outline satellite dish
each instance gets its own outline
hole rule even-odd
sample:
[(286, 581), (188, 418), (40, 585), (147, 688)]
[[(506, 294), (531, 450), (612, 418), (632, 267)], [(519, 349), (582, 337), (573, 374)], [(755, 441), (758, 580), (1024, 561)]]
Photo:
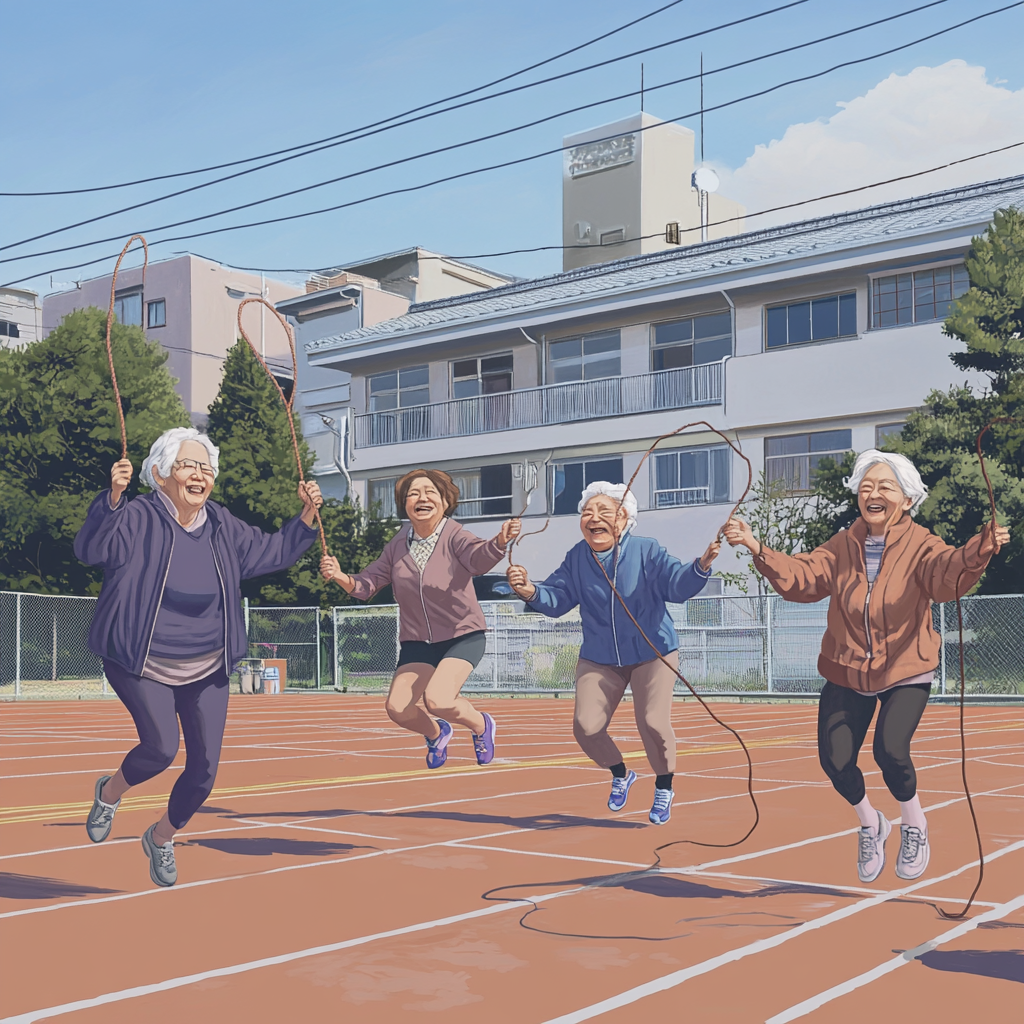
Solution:
[(703, 192), (712, 193), (718, 190), (720, 183), (718, 175), (709, 167), (701, 167), (694, 172), (692, 179), (693, 186)]

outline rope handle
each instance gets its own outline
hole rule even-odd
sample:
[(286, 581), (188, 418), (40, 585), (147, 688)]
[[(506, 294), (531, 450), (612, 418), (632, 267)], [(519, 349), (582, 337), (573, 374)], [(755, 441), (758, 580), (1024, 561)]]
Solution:
[[(284, 317), (275, 307), (262, 297), (244, 298), (239, 304), (237, 314), (238, 330), (257, 360), (273, 383), (287, 412), (287, 417), (300, 484), (305, 488), (305, 483), (300, 452), (292, 414), (295, 394), (294, 388), (297, 384), (297, 359), (292, 328)], [(242, 310), (249, 303), (261, 304), (269, 309), (285, 330), (291, 356), (294, 384), (291, 398), (286, 397), (279, 383), (263, 357), (247, 334), (242, 323)], [(314, 507), (314, 514), (324, 555), (329, 555), (324, 529), (318, 508)]]
[(142, 281), (144, 289), (146, 272), (148, 265), (148, 246), (144, 237), (140, 233), (131, 237), (123, 248), (117, 260), (111, 281), (110, 298), (106, 323), (105, 341), (119, 421), (122, 444), (121, 460), (127, 459), (127, 445), (126, 428), (121, 397), (117, 381), (112, 353), (111, 332), (114, 310), (117, 277), (120, 266), (129, 249), (135, 240), (141, 241), (144, 251), (144, 261), (142, 271)]

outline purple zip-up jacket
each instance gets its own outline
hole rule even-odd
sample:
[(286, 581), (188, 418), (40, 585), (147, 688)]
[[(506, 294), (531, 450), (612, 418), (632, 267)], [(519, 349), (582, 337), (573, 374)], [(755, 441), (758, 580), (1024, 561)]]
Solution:
[[(104, 568), (104, 579), (89, 634), (89, 649), (99, 657), (111, 659), (136, 675), (141, 675), (148, 653), (174, 544), (175, 528), (154, 492), (127, 501), (123, 495), (115, 509), (109, 508), (110, 489), (102, 491), (92, 502), (85, 522), (75, 538), (74, 552), (82, 562)], [(294, 564), (316, 537), (316, 529), (308, 527), (297, 516), (270, 535), (234, 517), (226, 508), (208, 500), (205, 506), (211, 524), (214, 559), (222, 589), (225, 618), (225, 668), (229, 673), (246, 654), (248, 645), (240, 594), (240, 580), (278, 571)], [(184, 658), (202, 652), (181, 651)]]
[(407, 525), (383, 548), (381, 556), (352, 578), (356, 584), (350, 596), (366, 601), (390, 582), (400, 610), (400, 642), (421, 641), (433, 643), (450, 640), (467, 633), (486, 630), (486, 621), (475, 594), (471, 578), (486, 573), (501, 560), (505, 551), (498, 540), (482, 540), (451, 519), (446, 519), (422, 575), (409, 550)]

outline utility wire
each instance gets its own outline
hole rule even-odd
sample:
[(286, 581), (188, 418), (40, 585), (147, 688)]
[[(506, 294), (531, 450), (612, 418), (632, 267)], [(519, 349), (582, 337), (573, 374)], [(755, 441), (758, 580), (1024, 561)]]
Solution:
[[(178, 190), (158, 197), (133, 204), (1, 246), (0, 252), (115, 216), (185, 195), (274, 166), (345, 144), (361, 140), (388, 130), (461, 108), (553, 81), (635, 56), (651, 49), (658, 49), (709, 34), (804, 3), (810, 0), (794, 0), (786, 5), (726, 23), (641, 50), (579, 69), (449, 107), (347, 138), (298, 154), (273, 161)], [(293, 190), (220, 212), (228, 213), (325, 186), (349, 178), (451, 150), (489, 140), (534, 126), (567, 114), (634, 95), (632, 92), (572, 109), (516, 127), (449, 146), (429, 151)], [(931, 0), (925, 7), (935, 6), (948, 0)], [(893, 19), (887, 18), (870, 24), (876, 24)]]
[[(191, 170), (154, 176), (116, 184), (77, 189), (36, 192), (0, 192), (0, 196), (25, 197), (79, 194), (117, 189), (157, 181), (204, 173), (253, 162), (305, 149), (378, 127), (441, 104), (450, 102), (505, 82), (593, 45), (678, 5), (684, 0), (673, 0), (665, 5), (594, 38), (551, 57), (479, 86), (415, 107), (403, 112), (345, 132), (256, 156)], [(582, 68), (566, 74), (577, 74), (590, 68)], [(801, 4), (809, 0), (797, 0)]]
[[(704, 227), (712, 227), (765, 215), (912, 179), (1019, 147), (1024, 146), (1023, 140), (1008, 145), (952, 161), (926, 169), (843, 190), (710, 222)], [(614, 243), (559, 245), (551, 245), (458, 256), (420, 256), (420, 260), (447, 259), (462, 261), (555, 250), (608, 248), (629, 242), (661, 236), (664, 232), (660, 232), (639, 236)], [(263, 273), (292, 273), (301, 274), (322, 272), (323, 268), (276, 268), (236, 266), (198, 253), (192, 253), (200, 258), (207, 259), (236, 270)], [(81, 268), (109, 260), (112, 256), (106, 256), (84, 263), (52, 269), (33, 276)], [(690, 233), (700, 230), (699, 225), (691, 228), (681, 228), (681, 233)], [(2, 287), (8, 287), (30, 278), (22, 278), (17, 281), (8, 282)], [(153, 242), (154, 246), (171, 240)], [(347, 266), (359, 266), (355, 261)], [(345, 270), (344, 265), (337, 269)]]
[[(449, 175), (416, 185), (397, 188), (325, 208), (237, 225), (233, 225), (159, 240), (161, 244), (236, 230), (305, 218), (356, 206), (378, 199), (417, 191), (459, 179), (528, 162), (563, 152), (566, 147), (561, 146), (522, 157)], [(822, 77), (843, 68), (863, 63), (907, 49), (920, 43), (956, 30), (966, 25), (1023, 5), (1024, 0), (1016, 0), (1016, 2), (982, 14), (898, 46), (864, 57), (840, 63), (822, 71), (788, 80), (732, 100), (674, 117), (669, 121), (679, 121), (695, 117), (703, 113), (717, 111), (759, 97), (788, 86)], [(470, 140), (414, 157), (407, 157), (312, 186), (308, 186), (275, 196), (204, 215), (145, 229), (147, 234), (201, 222), (317, 187), (410, 161), (419, 157), (462, 147), (480, 140)], [(85, 248), (119, 239), (122, 234), (43, 251), (0, 259), (1, 264)], [(607, 101), (596, 102), (538, 120), (527, 125), (505, 130), (485, 137), (491, 139)], [(633, 134), (638, 134), (661, 125), (640, 126)], [(592, 142), (606, 141), (617, 136), (607, 136)], [(792, 50), (812, 43), (786, 48)], [(651, 88), (662, 88), (674, 82)], [(622, 96), (636, 95), (635, 91)], [(12, 243), (8, 248), (21, 243)], [(90, 265), (86, 263), (74, 266)]]

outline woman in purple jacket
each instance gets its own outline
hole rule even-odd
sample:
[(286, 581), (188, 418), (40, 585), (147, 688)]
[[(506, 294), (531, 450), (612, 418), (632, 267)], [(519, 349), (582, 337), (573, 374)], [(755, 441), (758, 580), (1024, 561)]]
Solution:
[(240, 580), (291, 567), (315, 539), (314, 510), (323, 503), (315, 482), (299, 486), (304, 511), (272, 535), (248, 525), (209, 499), (218, 470), (218, 448), (193, 428), (174, 428), (157, 439), (142, 467), (142, 479), (153, 491), (127, 502), (123, 495), (133, 473), (130, 461), (124, 458), (112, 468), (112, 487), (97, 495), (75, 540), (75, 553), (84, 563), (103, 567), (104, 579), (89, 636), (89, 649), (102, 658), (107, 679), (132, 716), (140, 738), (114, 776), (101, 776), (95, 784), (94, 801), (85, 826), (90, 840), (101, 843), (110, 833), (113, 817), (124, 792), (169, 768), (179, 749), (178, 719), (186, 742), (186, 764), (171, 791), (166, 814), (141, 837), (154, 883), (170, 887), (178, 879), (172, 840), (209, 796), (217, 771), (227, 709), (228, 675), (248, 650), (241, 605)]
[(324, 579), (338, 583), (347, 593), (364, 602), (390, 583), (400, 611), (400, 654), (385, 706), (395, 724), (424, 736), (427, 745), (426, 764), (435, 769), (445, 764), (453, 722), (471, 730), (478, 764), (489, 764), (494, 755), (495, 723), (491, 715), (477, 711), (468, 700), (460, 696), (461, 687), (484, 655), (486, 623), (473, 589), (472, 578), (490, 571), (502, 558), (508, 543), (521, 531), (519, 519), (508, 519), (494, 538), (488, 542), (465, 530), (450, 518), (458, 504), (460, 492), (446, 472), (419, 468), (403, 476), (395, 485), (396, 508), (404, 510), (411, 526), (401, 530), (385, 547), (380, 557), (355, 576), (341, 572), (337, 559), (326, 555), (320, 564)]

